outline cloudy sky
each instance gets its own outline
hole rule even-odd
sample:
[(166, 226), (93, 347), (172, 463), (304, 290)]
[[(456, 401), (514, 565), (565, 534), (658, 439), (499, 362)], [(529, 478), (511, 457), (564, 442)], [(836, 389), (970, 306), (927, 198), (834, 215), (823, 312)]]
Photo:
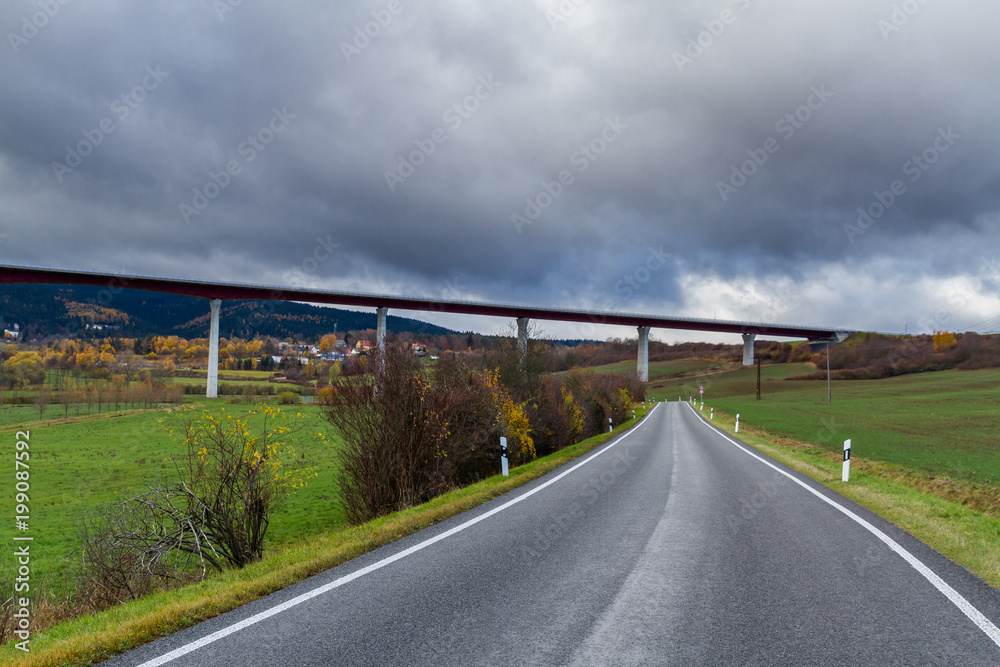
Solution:
[[(536, 0), (491, 3), (436, 0), (345, 2), (7, 0), (0, 13), (0, 262), (526, 304), (910, 332), (1000, 328), (1000, 114), (1000, 4), (941, 0), (840, 0), (836, 2)], [(628, 330), (545, 323), (550, 335), (605, 338)], [(428, 319), (457, 328), (493, 332), (501, 323), (482, 319), (428, 315)], [(712, 339), (701, 334), (659, 331), (659, 340)]]

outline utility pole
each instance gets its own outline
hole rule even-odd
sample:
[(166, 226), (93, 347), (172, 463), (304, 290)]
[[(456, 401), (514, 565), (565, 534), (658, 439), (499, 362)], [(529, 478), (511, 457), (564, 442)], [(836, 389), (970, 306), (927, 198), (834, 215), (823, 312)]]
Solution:
[(827, 372), (828, 396), (828, 405), (832, 403), (832, 390), (831, 386), (830, 365), (830, 341), (827, 341), (827, 352), (826, 356)]
[(757, 372), (756, 379), (756, 400), (761, 400), (761, 359), (759, 354), (756, 359)]

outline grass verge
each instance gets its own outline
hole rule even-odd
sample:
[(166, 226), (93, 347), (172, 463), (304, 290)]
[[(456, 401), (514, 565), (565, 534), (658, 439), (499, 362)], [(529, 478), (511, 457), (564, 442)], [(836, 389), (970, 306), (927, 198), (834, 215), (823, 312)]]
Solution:
[(815, 445), (741, 424), (739, 435), (734, 434), (734, 418), (716, 408), (712, 424), (762, 453), (808, 476), (845, 497), (869, 509), (974, 573), (994, 587), (1000, 587), (1000, 509), (985, 499), (994, 497), (993, 490), (934, 476), (911, 468), (857, 457), (852, 453), (850, 482), (841, 482), (842, 456)]
[(32, 634), (30, 654), (14, 649), (12, 642), (0, 649), (0, 663), (36, 666), (91, 665), (255, 600), (488, 501), (531, 481), (584, 454), (627, 430), (637, 422), (630, 420), (610, 434), (600, 435), (513, 469), (507, 478), (498, 475), (438, 497), (420, 506), (391, 514), (360, 526), (344, 528), (282, 545), (271, 552), (260, 562), (239, 570), (229, 570), (190, 586), (162, 592), (97, 613), (84, 615)]

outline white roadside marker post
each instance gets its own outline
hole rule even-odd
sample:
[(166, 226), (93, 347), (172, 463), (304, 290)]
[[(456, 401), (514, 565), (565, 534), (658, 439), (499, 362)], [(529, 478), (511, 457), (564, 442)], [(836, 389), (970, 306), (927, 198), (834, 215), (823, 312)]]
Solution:
[(844, 454), (842, 474), (842, 482), (849, 482), (850, 466), (850, 458), (851, 438), (844, 441)]
[(739, 423), (740, 417), (739, 412), (736, 416), (735, 427), (735, 433), (739, 433)]
[(612, 419), (611, 417), (608, 418), (609, 426), (609, 433), (612, 432), (613, 432)]
[(714, 408), (711, 408), (710, 411), (710, 420), (714, 420)]
[(500, 437), (501, 450), (502, 449), (501, 455), (502, 475), (506, 477), (509, 476), (509, 468), (507, 452), (507, 441), (506, 437)]
[(635, 410), (632, 410), (633, 418), (634, 421), (636, 419), (636, 415)]

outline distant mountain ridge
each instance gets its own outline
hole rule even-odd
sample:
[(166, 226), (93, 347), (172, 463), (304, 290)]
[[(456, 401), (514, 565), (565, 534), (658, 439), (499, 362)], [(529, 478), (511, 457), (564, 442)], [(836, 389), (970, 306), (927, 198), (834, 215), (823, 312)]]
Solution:
[[(99, 287), (16, 284), (0, 286), (0, 328), (19, 324), (24, 338), (79, 332), (82, 335), (139, 337), (151, 335), (175, 335), (187, 338), (205, 338), (209, 332), (209, 305), (207, 299), (139, 290), (122, 289), (116, 293)], [(281, 301), (223, 300), (220, 312), (220, 336), (251, 338), (258, 335), (282, 338), (294, 337), (301, 340), (337, 331), (375, 329), (376, 314)], [(439, 326), (413, 319), (388, 315), (386, 327), (391, 332), (410, 332), (420, 335), (443, 335), (455, 332)]]

